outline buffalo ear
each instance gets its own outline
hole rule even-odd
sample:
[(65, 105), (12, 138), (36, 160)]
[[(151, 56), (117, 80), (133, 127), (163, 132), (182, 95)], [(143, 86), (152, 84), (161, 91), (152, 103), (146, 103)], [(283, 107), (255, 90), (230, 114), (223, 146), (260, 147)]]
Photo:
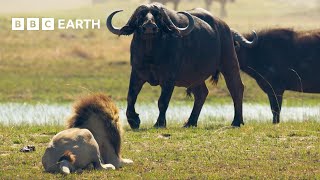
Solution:
[(132, 26), (126, 25), (124, 26), (120, 29), (121, 35), (130, 35), (134, 33), (134, 28), (130, 27)]
[(241, 46), (239, 42), (238, 41), (234, 41), (234, 47), (236, 52), (238, 52), (240, 50)]

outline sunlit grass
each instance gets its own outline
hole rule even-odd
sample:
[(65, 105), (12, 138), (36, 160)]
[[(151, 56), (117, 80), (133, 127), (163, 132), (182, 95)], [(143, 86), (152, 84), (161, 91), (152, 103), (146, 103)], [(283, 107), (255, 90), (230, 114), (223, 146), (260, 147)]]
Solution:
[[(318, 179), (320, 174), (319, 153), (320, 124), (312, 121), (306, 122), (287, 122), (276, 126), (269, 123), (250, 123), (241, 128), (228, 128), (223, 124), (219, 124), (190, 129), (180, 128), (180, 124), (175, 124), (167, 129), (144, 128), (138, 131), (133, 131), (125, 127), (126, 131), (124, 137), (122, 155), (133, 160), (134, 164), (115, 171), (85, 171), (81, 174), (74, 174), (67, 177), (73, 179), (100, 179), (113, 178), (122, 179), (126, 178), (133, 179), (211, 179), (215, 178), (224, 179), (237, 178), (252, 179)], [(0, 169), (0, 179), (10, 178), (25, 179), (41, 179), (45, 178), (54, 179), (61, 179), (62, 175), (53, 175), (43, 172), (41, 161), (47, 143), (53, 135), (62, 130), (63, 126), (28, 126), (24, 125), (14, 126), (6, 126), (0, 125), (0, 157), (2, 165)], [(20, 153), (19, 149), (28, 144), (36, 145), (36, 151), (31, 153)], [(164, 138), (162, 134), (169, 134), (169, 138)]]

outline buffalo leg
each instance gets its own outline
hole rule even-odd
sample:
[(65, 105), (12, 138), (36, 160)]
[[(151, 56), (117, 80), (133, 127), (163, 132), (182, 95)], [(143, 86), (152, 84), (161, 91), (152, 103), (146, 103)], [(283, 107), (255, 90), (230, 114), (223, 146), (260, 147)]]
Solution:
[(240, 74), (240, 69), (236, 53), (233, 44), (234, 43), (231, 37), (231, 31), (229, 37), (229, 33), (226, 33), (221, 36), (225, 39), (222, 42), (222, 53), (222, 57), (221, 72), (224, 76), (227, 87), (233, 100), (234, 106), (234, 117), (233, 121), (231, 125), (233, 126), (240, 127), (241, 124), (244, 124), (242, 111), (244, 86), (241, 79)]
[(171, 83), (166, 83), (163, 85), (161, 85), (161, 93), (160, 97), (158, 101), (159, 115), (157, 121), (154, 126), (156, 128), (165, 128), (166, 126), (166, 113), (169, 103), (170, 100), (174, 89), (174, 83), (169, 82)]
[(206, 85), (207, 84), (203, 83), (202, 84), (191, 89), (191, 91), (193, 94), (195, 99), (193, 109), (187, 123), (183, 126), (186, 127), (192, 127), (192, 126), (196, 127), (197, 125), (198, 118), (204, 103), (208, 94), (208, 90)]
[(280, 122), (280, 115), (282, 103), (283, 95), (284, 91), (278, 91), (274, 93), (268, 93), (268, 97), (270, 102), (270, 106), (272, 111), (273, 117), (273, 123), (276, 124)]
[(220, 2), (221, 6), (220, 11), (220, 15), (222, 18), (227, 16), (226, 5), (226, 1), (225, 0), (221, 0)]
[(211, 6), (213, 0), (205, 0), (206, 8), (209, 12), (210, 9), (210, 5)]
[(179, 1), (175, 1), (174, 4), (174, 10), (177, 10), (178, 8)]
[(228, 89), (232, 97), (234, 105), (235, 112), (234, 117), (232, 124), (232, 126), (240, 127), (241, 123), (242, 124), (244, 125), (242, 112), (243, 96), (244, 87), (240, 78), (240, 75), (238, 71), (237, 73), (232, 76), (232, 74), (226, 75), (224, 75)]
[(129, 124), (132, 129), (138, 129), (140, 125), (141, 120), (140, 122), (139, 114), (136, 113), (135, 109), (135, 105), (138, 95), (142, 88), (145, 81), (142, 80), (138, 78), (138, 77), (134, 71), (131, 72), (129, 88), (127, 98), (127, 108), (126, 113), (127, 119)]
[[(225, 60), (223, 65), (222, 68), (222, 73), (225, 79), (227, 87), (233, 100), (234, 106), (234, 117), (233, 121), (231, 125), (234, 126), (238, 127), (242, 124), (244, 125), (242, 112), (243, 98), (244, 86), (242, 83), (240, 75), (238, 62), (236, 57), (232, 57), (227, 60)], [(229, 60), (233, 59), (232, 60), (232, 61)]]

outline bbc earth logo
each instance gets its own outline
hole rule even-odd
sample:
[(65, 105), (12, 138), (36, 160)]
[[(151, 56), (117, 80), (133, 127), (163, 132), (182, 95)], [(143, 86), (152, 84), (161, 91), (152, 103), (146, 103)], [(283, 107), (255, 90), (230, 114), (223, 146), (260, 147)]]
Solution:
[(69, 20), (65, 19), (45, 18), (12, 18), (12, 30), (17, 31), (21, 31), (25, 30), (32, 31), (39, 31), (37, 30), (50, 31), (55, 30), (55, 28), (60, 29), (58, 30), (75, 29), (79, 30), (86, 29), (100, 29), (100, 20), (88, 19), (78, 19), (74, 20), (70, 19)]

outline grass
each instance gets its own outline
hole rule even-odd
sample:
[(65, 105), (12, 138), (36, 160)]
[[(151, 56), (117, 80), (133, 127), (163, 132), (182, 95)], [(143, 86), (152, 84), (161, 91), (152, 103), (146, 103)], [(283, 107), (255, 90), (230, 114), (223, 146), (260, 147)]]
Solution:
[[(241, 128), (231, 129), (223, 124), (210, 124), (192, 129), (184, 129), (175, 124), (171, 125), (168, 129), (149, 129), (147, 125), (138, 131), (133, 131), (126, 127), (126, 131), (124, 136), (122, 153), (124, 158), (131, 158), (135, 163), (130, 166), (126, 166), (119, 170), (106, 172), (88, 170), (80, 174), (72, 174), (66, 179), (97, 179), (101, 178), (132, 179), (236, 179), (271, 179), (320, 179), (320, 123), (312, 121), (306, 121), (302, 123), (289, 122), (274, 126), (269, 123), (250, 123)], [(53, 135), (64, 128), (60, 126), (0, 126), (0, 156), (1, 162), (0, 179), (58, 179), (65, 178), (61, 175), (54, 175), (43, 172), (41, 158), (47, 144)], [(19, 149), (29, 144), (36, 145), (36, 151), (31, 153), (20, 153)]]

